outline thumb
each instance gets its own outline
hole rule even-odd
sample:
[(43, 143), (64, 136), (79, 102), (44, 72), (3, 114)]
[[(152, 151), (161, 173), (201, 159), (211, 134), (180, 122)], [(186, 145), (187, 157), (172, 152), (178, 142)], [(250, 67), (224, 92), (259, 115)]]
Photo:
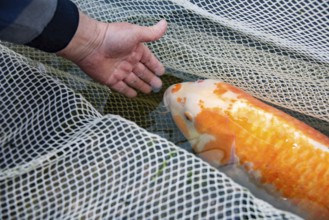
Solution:
[(167, 22), (163, 19), (156, 24), (152, 26), (148, 27), (139, 26), (138, 33), (140, 42), (149, 42), (157, 40), (161, 38), (165, 33), (167, 29)]

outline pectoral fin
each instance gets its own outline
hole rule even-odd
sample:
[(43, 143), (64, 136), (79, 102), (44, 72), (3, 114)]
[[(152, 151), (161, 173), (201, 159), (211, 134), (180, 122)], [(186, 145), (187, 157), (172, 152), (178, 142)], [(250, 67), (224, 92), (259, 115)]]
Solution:
[(221, 162), (224, 157), (224, 154), (222, 150), (213, 149), (213, 150), (206, 151), (198, 154), (199, 157), (205, 161), (206, 161), (211, 165), (217, 168), (220, 166), (221, 166)]
[[(217, 159), (218, 159), (216, 163), (223, 165), (234, 163), (235, 153), (235, 141), (236, 137), (234, 132), (230, 125), (230, 121), (228, 117), (219, 113), (220, 111), (204, 109), (202, 112), (197, 115), (196, 120), (196, 128), (198, 132), (204, 135), (207, 135), (212, 137), (208, 142), (204, 143), (202, 149), (200, 146), (197, 152), (199, 155), (204, 154), (203, 158), (215, 158), (213, 157), (205, 156), (214, 152), (214, 155), (217, 155)], [(211, 161), (205, 160), (209, 162)]]
[(196, 153), (203, 159), (216, 167), (223, 165), (227, 165), (230, 164), (235, 163), (235, 137), (231, 135), (220, 139), (224, 141), (220, 141), (216, 140), (207, 144), (207, 146), (205, 150)]

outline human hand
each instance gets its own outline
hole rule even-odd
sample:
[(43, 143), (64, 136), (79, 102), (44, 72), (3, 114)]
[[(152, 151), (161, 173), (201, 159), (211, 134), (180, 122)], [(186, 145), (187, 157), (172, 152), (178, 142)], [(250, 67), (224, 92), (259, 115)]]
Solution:
[(78, 28), (76, 33), (67, 47), (57, 53), (57, 54), (66, 58), (74, 62), (86, 73), (91, 77), (99, 82), (108, 86), (112, 89), (121, 93), (128, 97), (135, 97), (137, 94), (136, 89), (144, 93), (149, 93), (152, 89), (157, 90), (161, 88), (162, 83), (158, 76), (161, 76), (165, 71), (164, 67), (161, 63), (144, 43), (160, 39), (164, 34), (168, 24), (163, 20), (151, 27), (144, 27), (127, 23), (103, 23), (90, 18), (82, 13), (80, 13), (80, 19)]

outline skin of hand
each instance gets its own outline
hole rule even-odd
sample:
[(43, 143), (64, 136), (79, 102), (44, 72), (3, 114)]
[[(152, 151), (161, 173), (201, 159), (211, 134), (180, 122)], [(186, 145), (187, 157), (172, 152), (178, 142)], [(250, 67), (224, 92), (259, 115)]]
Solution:
[(79, 12), (79, 24), (76, 32), (69, 44), (63, 49), (56, 54), (74, 62), (86, 73), (95, 80), (128, 97), (135, 97), (137, 94), (136, 89), (144, 93), (149, 93), (153, 90), (159, 90), (162, 86), (162, 82), (158, 76), (164, 75), (165, 69), (162, 64), (144, 43), (154, 41), (159, 39), (165, 34), (167, 27), (166, 21), (162, 20), (153, 26), (147, 27), (140, 26), (128, 23), (106, 23), (100, 22), (89, 17), (81, 12)]

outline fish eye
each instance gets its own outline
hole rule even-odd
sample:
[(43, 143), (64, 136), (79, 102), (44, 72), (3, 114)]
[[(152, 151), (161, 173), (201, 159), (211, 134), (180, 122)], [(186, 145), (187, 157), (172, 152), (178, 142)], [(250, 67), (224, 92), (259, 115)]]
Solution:
[(185, 119), (189, 121), (192, 121), (193, 119), (193, 118), (192, 114), (188, 112), (184, 112)]

